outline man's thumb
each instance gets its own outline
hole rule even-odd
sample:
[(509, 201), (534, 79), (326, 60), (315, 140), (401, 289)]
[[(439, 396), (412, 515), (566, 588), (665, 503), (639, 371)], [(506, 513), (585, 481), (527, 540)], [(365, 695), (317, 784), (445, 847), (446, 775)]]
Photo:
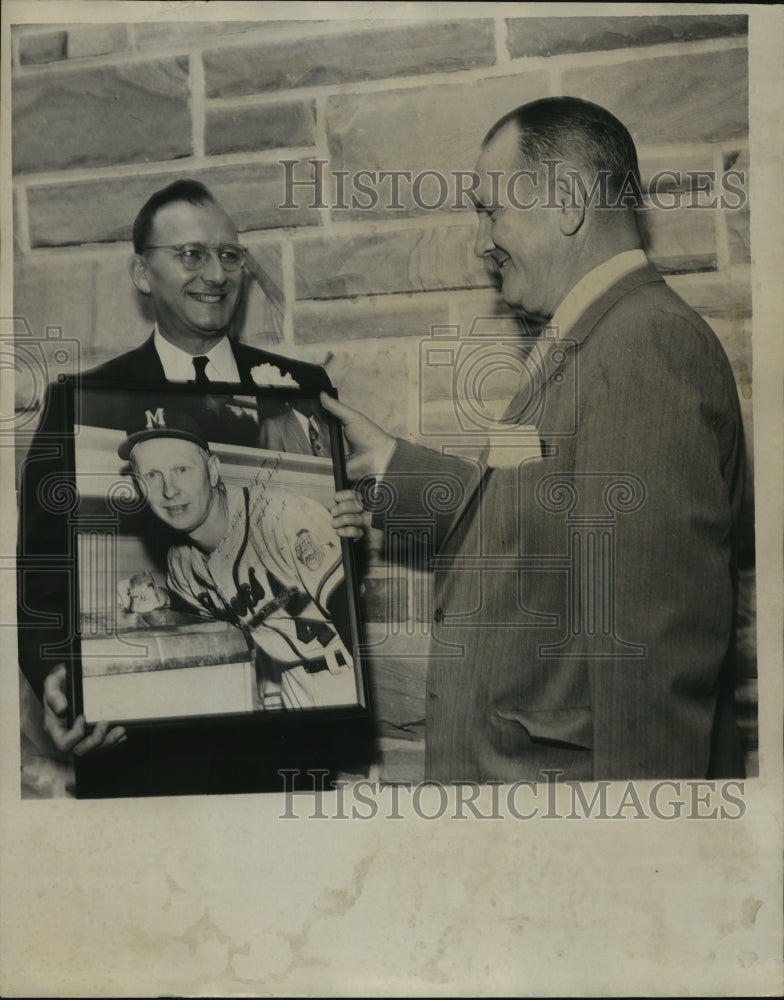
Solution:
[(344, 424), (363, 416), (359, 411), (355, 410), (326, 393), (322, 392), (320, 395), (320, 400), (323, 408), (337, 418)]

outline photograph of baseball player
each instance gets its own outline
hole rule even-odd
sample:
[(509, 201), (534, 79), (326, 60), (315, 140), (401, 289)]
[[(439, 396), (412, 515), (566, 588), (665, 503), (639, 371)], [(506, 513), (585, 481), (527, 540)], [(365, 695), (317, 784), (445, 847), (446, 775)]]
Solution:
[(350, 636), (345, 615), (345, 588), (339, 538), (332, 527), (329, 512), (315, 500), (266, 484), (229, 488), (221, 481), (219, 456), (213, 454), (192, 417), (160, 408), (156, 419), (131, 432), (118, 450), (121, 458), (129, 462), (136, 483), (156, 517), (185, 537), (168, 551), (168, 585), (170, 592), (199, 614), (240, 627), (254, 642), (268, 699), (270, 685), (279, 692), (283, 707), (291, 709), (356, 703), (356, 689)]
[[(336, 524), (330, 511), (340, 487), (337, 471), (327, 456), (293, 454), (211, 440), (200, 417), (200, 392), (173, 386), (155, 393), (132, 387), (112, 391), (120, 408), (131, 417), (125, 430), (84, 424), (75, 433), (76, 486), (83, 500), (77, 522), (77, 561), (81, 642), (81, 690), (75, 690), (74, 703), (82, 706), (88, 723), (237, 713), (363, 707), (366, 701), (358, 651), (357, 619), (350, 545), (341, 539), (356, 537), (363, 521), (359, 506)], [(93, 399), (109, 390), (90, 386), (82, 389), (82, 412), (97, 413), (106, 401)], [(94, 528), (114, 516), (113, 530), (101, 533)], [(304, 410), (308, 400), (290, 400)], [(237, 403), (227, 393), (226, 406)]]

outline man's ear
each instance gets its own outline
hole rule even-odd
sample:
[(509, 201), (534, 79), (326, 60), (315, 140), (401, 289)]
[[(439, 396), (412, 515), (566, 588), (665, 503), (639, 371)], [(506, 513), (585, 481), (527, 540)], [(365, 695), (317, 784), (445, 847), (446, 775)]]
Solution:
[(567, 174), (561, 174), (556, 181), (556, 200), (559, 206), (558, 213), (559, 229), (564, 236), (572, 236), (579, 231), (584, 222), (586, 209), (580, 186)]
[(211, 453), (208, 458), (208, 467), (209, 479), (211, 487), (215, 488), (220, 481), (220, 461), (217, 455)]
[(134, 285), (139, 291), (146, 295), (150, 295), (151, 291), (146, 269), (146, 263), (143, 256), (139, 254), (134, 254), (129, 258), (128, 265), (129, 272)]
[(140, 504), (148, 502), (148, 491), (147, 486), (136, 472), (134, 467), (131, 464), (130, 472), (130, 476), (136, 496)]

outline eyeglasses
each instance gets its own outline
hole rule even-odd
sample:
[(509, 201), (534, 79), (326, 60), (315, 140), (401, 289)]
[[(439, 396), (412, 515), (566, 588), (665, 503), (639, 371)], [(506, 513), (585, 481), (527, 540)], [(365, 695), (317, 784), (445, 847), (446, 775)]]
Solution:
[(186, 270), (197, 271), (206, 265), (210, 252), (214, 252), (225, 271), (235, 271), (242, 267), (245, 259), (246, 249), (240, 245), (228, 244), (212, 247), (199, 243), (190, 243), (182, 245), (151, 245), (143, 248), (142, 252), (155, 249), (167, 249), (175, 251)]

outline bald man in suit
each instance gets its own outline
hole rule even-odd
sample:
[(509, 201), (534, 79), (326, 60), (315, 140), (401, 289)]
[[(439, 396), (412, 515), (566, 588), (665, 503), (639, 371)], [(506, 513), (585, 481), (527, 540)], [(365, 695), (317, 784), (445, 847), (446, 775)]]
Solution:
[[(386, 525), (419, 523), (433, 548), (434, 608), (427, 686), (426, 778), (437, 781), (543, 781), (547, 772), (577, 780), (737, 777), (743, 774), (742, 748), (733, 709), (733, 665), (739, 529), (744, 480), (744, 438), (735, 381), (724, 351), (708, 325), (669, 289), (643, 252), (633, 200), (621, 194), (641, 190), (636, 151), (627, 128), (603, 108), (566, 96), (533, 102), (505, 115), (487, 134), (477, 164), (476, 207), (479, 227), (475, 250), (497, 276), (504, 301), (545, 334), (502, 426), (506, 445), (524, 441), (523, 425), (536, 425), (542, 452), (510, 466), (479, 456), (471, 462), (394, 440), (351, 408), (325, 397), (323, 405), (342, 420), (353, 452), (347, 466), (351, 478), (382, 475), (394, 500), (386, 514)], [(433, 504), (436, 482), (454, 503)]]

